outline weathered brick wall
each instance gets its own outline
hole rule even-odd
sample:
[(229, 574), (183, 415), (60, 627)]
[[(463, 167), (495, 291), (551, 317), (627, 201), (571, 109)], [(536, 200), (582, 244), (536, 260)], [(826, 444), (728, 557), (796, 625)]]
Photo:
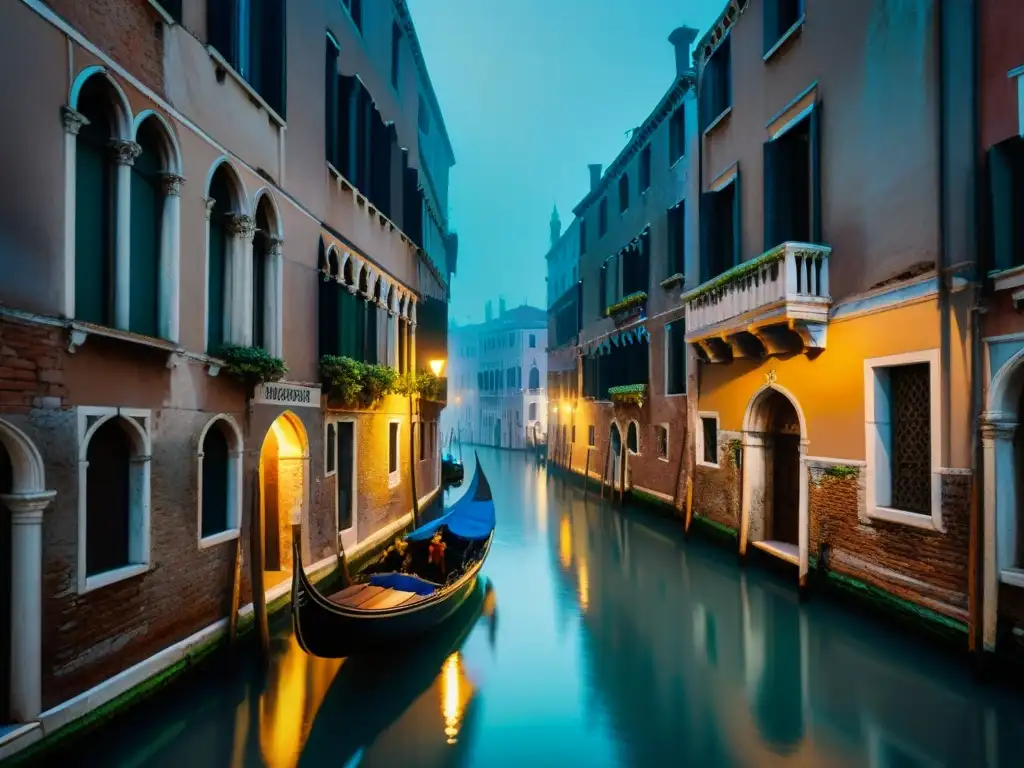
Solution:
[[(47, 464), (47, 484), (58, 492), (44, 520), (44, 625), (43, 648), (44, 706), (51, 706), (73, 696), (218, 620), (229, 613), (234, 563), (234, 541), (199, 550), (197, 540), (198, 435), (212, 414), (186, 410), (167, 409), (153, 411), (151, 482), (151, 568), (146, 574), (80, 595), (77, 588), (78, 500), (76, 419), (73, 411), (34, 412), (30, 419), (33, 435)], [(251, 599), (245, 567), (243, 602)]]
[(734, 530), (739, 530), (741, 514), (740, 497), (740, 474), (737, 468), (732, 442), (739, 437), (735, 433), (720, 431), (718, 439), (719, 468), (696, 465), (693, 498), (693, 510), (695, 515), (703, 516)]
[(91, 42), (123, 66), (136, 77), (159, 93), (164, 90), (163, 65), (164, 46), (160, 16), (147, 0), (47, 0), (47, 4), (84, 35)]
[(999, 621), (1009, 629), (1016, 628), (1024, 628), (1024, 589), (1001, 583), (999, 587), (998, 603)]
[(66, 406), (68, 393), (65, 386), (63, 367), (65, 353), (62, 329), (0, 318), (0, 413), (28, 414), (33, 408), (52, 409)]
[(969, 514), (971, 478), (964, 475), (944, 475), (942, 485), (943, 518), (946, 529), (944, 533), (864, 517), (865, 501), (862, 470), (849, 477), (828, 477), (822, 468), (811, 467), (809, 501), (811, 554), (818, 554), (823, 543), (831, 546), (831, 568), (886, 590), (906, 600), (929, 607), (960, 619), (964, 618), (967, 604)]

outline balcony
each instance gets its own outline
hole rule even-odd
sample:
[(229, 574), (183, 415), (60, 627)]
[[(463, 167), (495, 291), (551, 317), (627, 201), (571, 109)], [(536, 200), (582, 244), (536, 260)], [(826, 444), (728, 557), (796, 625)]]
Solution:
[(829, 307), (828, 260), (831, 250), (829, 246), (789, 241), (751, 260), (741, 264), (681, 296), (686, 308), (686, 340), (697, 347), (698, 354), (708, 362), (726, 362), (739, 357), (763, 357), (771, 355), (801, 353), (813, 355), (825, 349)]

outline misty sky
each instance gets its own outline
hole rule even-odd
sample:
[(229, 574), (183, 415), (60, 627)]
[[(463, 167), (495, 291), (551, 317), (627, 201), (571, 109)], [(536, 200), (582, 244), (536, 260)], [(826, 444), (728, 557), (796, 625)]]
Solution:
[(588, 162), (610, 163), (625, 144), (627, 130), (639, 126), (671, 84), (675, 66), (673, 49), (666, 39), (673, 28), (685, 24), (700, 29), (702, 34), (726, 5), (720, 0), (408, 0), (457, 159), (450, 183), (450, 222), (460, 237), (458, 273), (453, 280), (450, 317), (460, 323), (482, 320), (485, 299), (504, 295), (510, 308), (526, 301), (542, 308), (546, 302), (544, 255), (548, 247), (548, 223), (553, 203), (557, 203), (564, 227), (572, 220), (572, 210), (589, 188)]

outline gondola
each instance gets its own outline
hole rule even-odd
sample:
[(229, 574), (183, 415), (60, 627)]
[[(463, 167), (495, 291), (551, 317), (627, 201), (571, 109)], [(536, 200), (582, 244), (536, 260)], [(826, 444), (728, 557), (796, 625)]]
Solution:
[[(292, 601), (293, 627), (300, 646), (309, 654), (327, 658), (339, 658), (392, 645), (403, 645), (406, 640), (429, 631), (448, 619), (473, 594), (479, 572), (491, 546), (495, 524), (495, 510), (490, 486), (477, 458), (475, 473), (465, 493), (443, 516), (414, 530), (405, 537), (405, 555), (397, 554), (403, 568), (369, 574), (369, 579), (328, 596), (321, 594), (297, 565), (293, 570)], [(428, 550), (438, 535), (446, 546), (444, 569), (428, 560)], [(301, 563), (297, 540), (293, 545), (295, 563)]]
[(445, 486), (456, 485), (462, 482), (464, 478), (464, 467), (462, 463), (451, 454), (449, 453), (442, 458), (442, 481)]

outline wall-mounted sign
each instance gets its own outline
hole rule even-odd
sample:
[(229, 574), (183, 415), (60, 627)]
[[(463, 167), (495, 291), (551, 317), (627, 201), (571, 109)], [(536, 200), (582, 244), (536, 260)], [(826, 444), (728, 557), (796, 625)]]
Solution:
[(253, 402), (259, 404), (279, 405), (289, 407), (320, 407), (321, 389), (317, 387), (308, 387), (277, 382), (269, 382), (258, 385)]

